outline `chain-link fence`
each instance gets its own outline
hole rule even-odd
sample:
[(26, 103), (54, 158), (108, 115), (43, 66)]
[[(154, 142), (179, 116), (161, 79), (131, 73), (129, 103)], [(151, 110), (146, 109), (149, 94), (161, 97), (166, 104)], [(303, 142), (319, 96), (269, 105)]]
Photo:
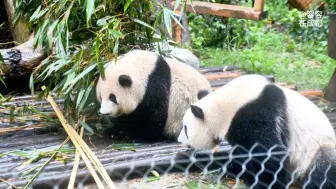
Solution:
[[(240, 146), (231, 146), (227, 143), (222, 143), (216, 154), (209, 151), (195, 152), (177, 143), (146, 143), (135, 141), (122, 141), (114, 139), (109, 136), (102, 136), (86, 127), (83, 139), (99, 160), (117, 188), (185, 188), (189, 189), (200, 188), (249, 188), (248, 184), (252, 188), (308, 188), (313, 181), (319, 184), (311, 188), (327, 188), (327, 183), (332, 186), (328, 188), (336, 188), (335, 168), (331, 166), (335, 164), (334, 151), (322, 154), (322, 160), (317, 164), (311, 164), (311, 169), (304, 173), (306, 180), (294, 180), (299, 174), (288, 161), (291, 155), (301, 153), (297, 151), (289, 152), (278, 146), (266, 148), (257, 143), (248, 150)], [(71, 141), (64, 143), (68, 136), (58, 122), (52, 122), (55, 118), (54, 111), (48, 102), (44, 101), (37, 102), (29, 97), (21, 97), (12, 102), (5, 103), (1, 105), (14, 108), (0, 109), (0, 188), (23, 188), (28, 185), (28, 188), (68, 188), (73, 170), (76, 151)], [(75, 182), (75, 188), (100, 188), (97, 184), (86, 164), (81, 157), (79, 162)], [(326, 114), (335, 128), (336, 119), (335, 108), (325, 108)], [(104, 127), (103, 122), (88, 118), (86, 123), (89, 127), (96, 128)], [(57, 103), (62, 106), (63, 100), (57, 99)], [(281, 180), (288, 182), (282, 184)]]
[[(239, 146), (232, 147), (224, 142), (215, 154), (210, 151), (196, 152), (188, 149), (177, 144), (166, 144), (162, 143), (154, 144), (127, 144), (111, 145), (105, 146), (105, 142), (96, 138), (92, 144), (92, 148), (114, 182), (115, 188), (248, 188), (247, 184), (256, 188), (288, 188), (292, 187), (301, 188), (295, 180), (295, 170), (289, 170), (288, 158), (292, 152), (278, 149), (274, 147), (263, 153), (254, 153), (253, 150), (259, 145), (254, 145), (251, 150), (247, 150)], [(49, 156), (42, 153), (48, 153), (56, 148), (49, 147), (49, 151), (45, 149), (26, 151), (22, 149), (19, 155), (19, 150), (15, 153), (9, 154), (1, 158), (0, 188), (13, 188), (24, 187), (37, 173), (45, 163), (49, 160)], [(64, 146), (59, 153), (38, 175), (30, 185), (33, 188), (67, 188), (69, 183), (73, 166), (73, 154), (74, 148), (69, 146)], [(98, 188), (90, 173), (81, 159), (76, 179), (76, 188)], [(319, 187), (323, 189), (323, 185), (330, 184), (336, 187), (336, 178), (330, 177), (335, 174), (335, 162), (330, 162), (328, 158), (323, 163), (327, 165), (320, 178), (321, 182)], [(45, 144), (55, 144), (60, 137), (56, 134), (46, 141), (42, 137), (42, 143), (36, 142), (35, 147)], [(302, 181), (304, 186), (316, 181), (309, 177), (314, 174), (314, 168), (307, 171), (308, 178)], [(28, 140), (16, 141), (16, 144), (27, 143), (31, 142), (29, 138)], [(283, 183), (285, 175), (289, 176), (288, 182)], [(268, 183), (263, 182), (262, 179), (267, 180)], [(247, 178), (250, 183), (245, 183)]]

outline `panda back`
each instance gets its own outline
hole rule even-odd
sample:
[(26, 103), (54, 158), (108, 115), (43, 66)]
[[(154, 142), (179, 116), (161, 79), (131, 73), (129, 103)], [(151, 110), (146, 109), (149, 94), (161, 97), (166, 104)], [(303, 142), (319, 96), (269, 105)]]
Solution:
[(287, 102), (287, 110), (289, 130), (289, 148), (291, 152), (290, 160), (294, 167), (297, 167), (299, 171), (303, 174), (309, 166), (317, 151), (323, 146), (335, 146), (336, 139), (334, 130), (330, 122), (324, 113), (312, 102), (308, 99), (296, 92), (288, 88), (280, 87), (284, 92), (286, 96)]
[(185, 112), (191, 105), (197, 101), (199, 97), (203, 97), (205, 93), (206, 94), (211, 92), (211, 86), (208, 80), (198, 71), (192, 67), (184, 63), (169, 58), (165, 58), (170, 68), (171, 72), (171, 86), (169, 98), (169, 104), (168, 117), (165, 132), (171, 135), (177, 136), (181, 130), (183, 116)]

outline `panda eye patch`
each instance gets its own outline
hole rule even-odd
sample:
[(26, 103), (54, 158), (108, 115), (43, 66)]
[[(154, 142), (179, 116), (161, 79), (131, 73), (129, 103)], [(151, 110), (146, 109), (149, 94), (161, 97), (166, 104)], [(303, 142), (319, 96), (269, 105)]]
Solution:
[(117, 102), (116, 96), (114, 94), (110, 94), (109, 98), (110, 100), (111, 101), (115, 103), (115, 104), (119, 104)]
[(184, 125), (184, 129), (186, 137), (188, 138), (187, 129), (186, 125)]

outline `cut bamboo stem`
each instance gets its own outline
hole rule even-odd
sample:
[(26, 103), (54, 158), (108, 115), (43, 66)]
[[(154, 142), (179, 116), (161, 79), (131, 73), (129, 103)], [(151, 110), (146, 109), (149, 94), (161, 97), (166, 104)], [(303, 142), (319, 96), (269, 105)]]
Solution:
[(23, 189), (27, 189), (30, 185), (35, 179), (39, 174), (54, 158), (60, 149), (69, 141), (69, 136), (59, 147), (51, 156), (43, 165), (37, 172), (30, 180), (27, 184)]
[[(70, 179), (68, 186), (68, 189), (73, 189), (75, 184), (76, 177), (78, 170), (80, 158), (80, 154), (79, 154), (78, 150), (76, 150), (74, 164)], [(81, 126), (80, 135), (82, 138), (83, 136), (84, 128), (82, 127)]]
[[(47, 98), (51, 105), (54, 109), (65, 130), (70, 137), (76, 148), (79, 152), (82, 158), (88, 167), (91, 173), (99, 188), (104, 188), (97, 174), (94, 170), (92, 166), (87, 158), (89, 158), (92, 160), (93, 164), (103, 178), (106, 183), (111, 189), (115, 189), (115, 187), (110, 177), (109, 176), (101, 163), (91, 150), (78, 134), (68, 123), (54, 100), (49, 94)], [(42, 87), (43, 91), (46, 87)], [(88, 157), (85, 157), (87, 153)]]

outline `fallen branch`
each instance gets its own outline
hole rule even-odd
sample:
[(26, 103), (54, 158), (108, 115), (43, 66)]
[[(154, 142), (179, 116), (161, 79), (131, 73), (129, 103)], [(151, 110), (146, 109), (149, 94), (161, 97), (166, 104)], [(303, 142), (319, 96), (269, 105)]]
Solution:
[(23, 189), (27, 189), (34, 180), (46, 166), (50, 163), (53, 158), (54, 160), (54, 158), (60, 149), (69, 141), (69, 136), (59, 147), (52, 155), (43, 165), (37, 172), (30, 180), (27, 184)]
[[(96, 172), (95, 171), (90, 162), (89, 159), (93, 162), (93, 164), (103, 178), (106, 183), (111, 189), (115, 188), (114, 184), (101, 163), (91, 150), (86, 144), (83, 140), (78, 134), (68, 123), (54, 100), (50, 95), (49, 96), (48, 94), (47, 99), (50, 103), (54, 109), (57, 115), (65, 130), (71, 139), (76, 148), (80, 154), (82, 158), (89, 170), (92, 176), (96, 182), (99, 189), (105, 188), (104, 187)], [(45, 87), (43, 87), (42, 90), (45, 90)]]
[(35, 40), (31, 37), (28, 41), (22, 44), (12, 48), (8, 49), (0, 49), (0, 54), (2, 55), (5, 64), (1, 64), (0, 67), (3, 76), (10, 77), (26, 76), (31, 74), (34, 68), (38, 66), (41, 62), (43, 60), (47, 57), (46, 53), (41, 49), (34, 49), (33, 40)]
[[(78, 151), (79, 150), (76, 150), (75, 155), (74, 165), (72, 171), (68, 187), (68, 189), (73, 189), (75, 184), (75, 181), (78, 170), (80, 159), (80, 155)], [(80, 136), (83, 137), (84, 127), (81, 127), (80, 132)]]

